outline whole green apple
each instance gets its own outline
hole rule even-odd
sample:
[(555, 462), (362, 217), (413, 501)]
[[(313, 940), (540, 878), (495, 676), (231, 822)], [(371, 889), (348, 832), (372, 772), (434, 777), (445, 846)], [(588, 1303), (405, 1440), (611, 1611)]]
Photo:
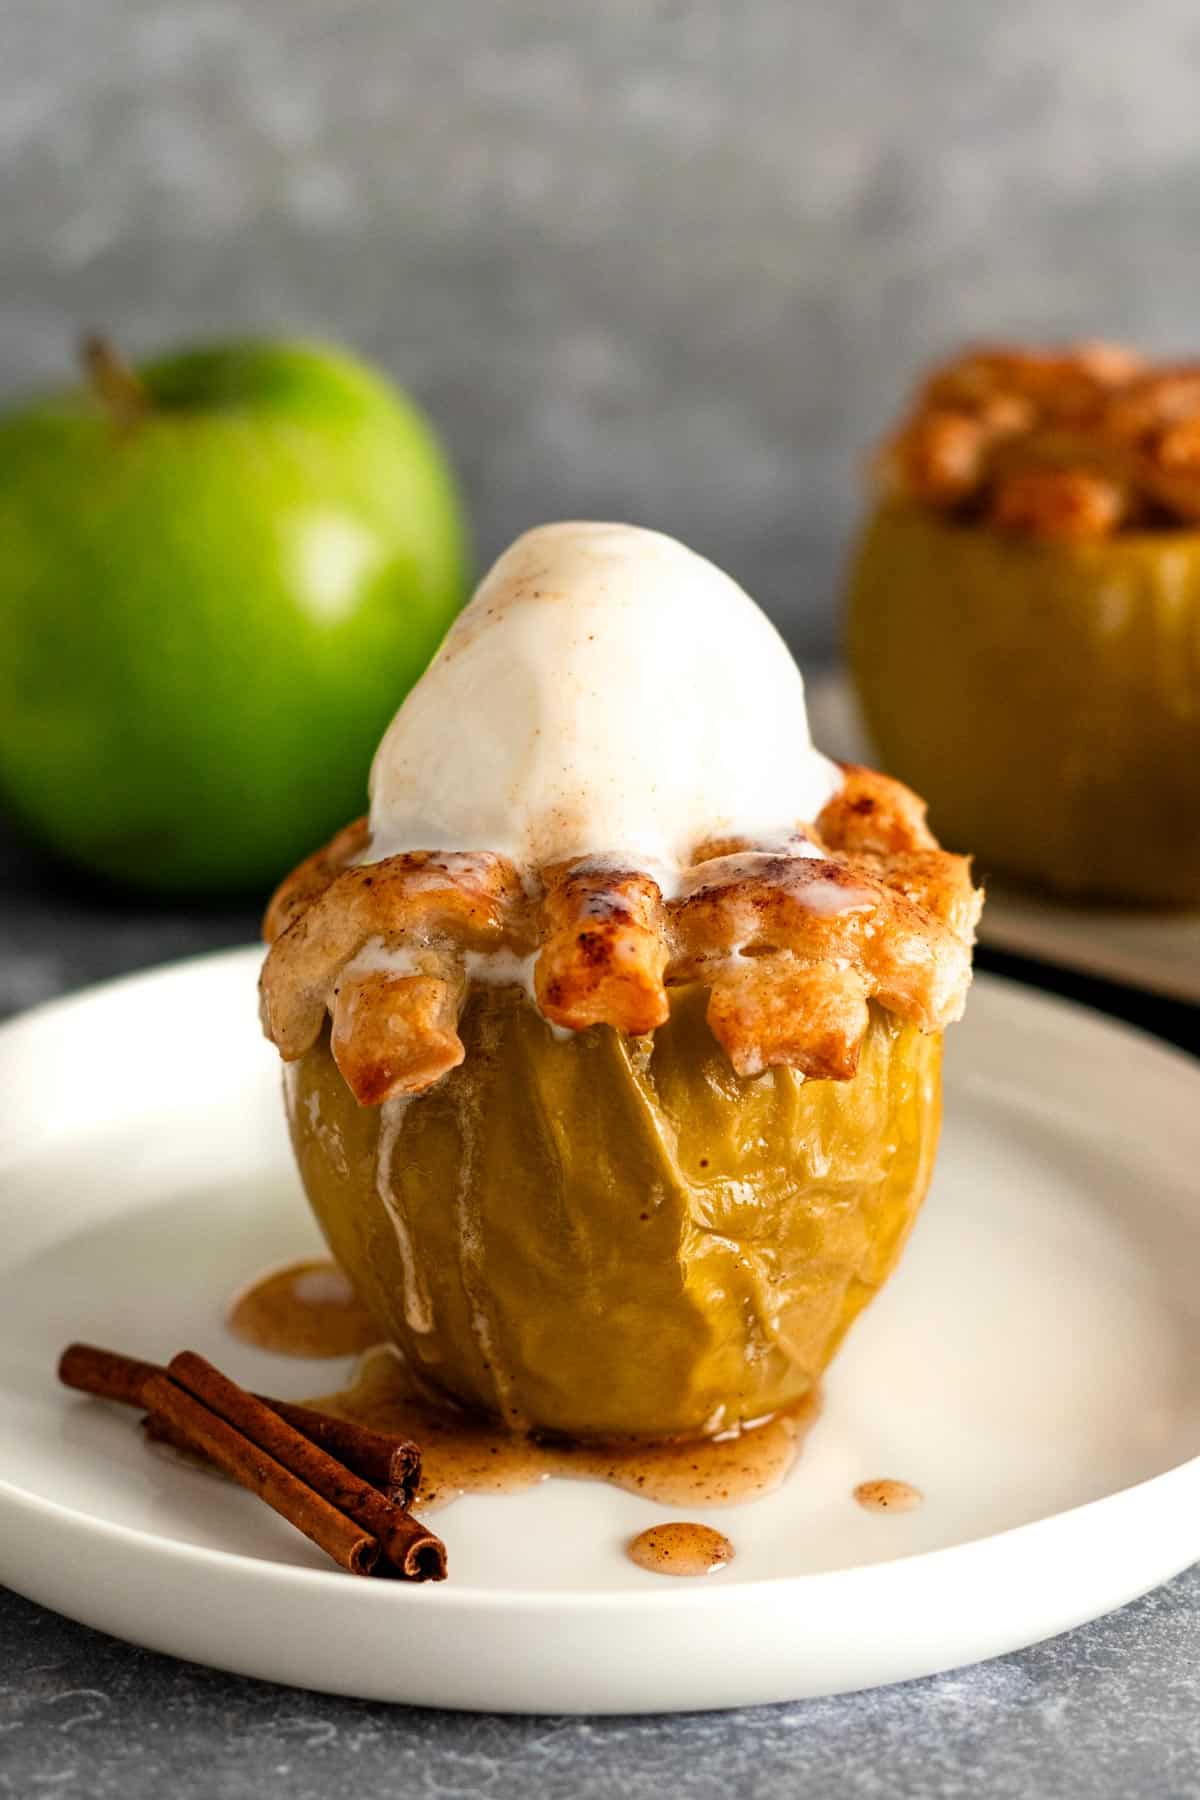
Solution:
[(318, 345), (252, 342), (192, 350), (131, 370), (103, 343), (90, 342), (86, 385), (32, 402), (0, 424), (0, 798), (36, 835), (73, 861), (123, 883), (176, 892), (240, 891), (266, 886), (364, 806), (369, 757), (387, 721), (428, 660), (465, 595), (464, 529), (454, 482), (433, 430), (405, 397), (352, 356)]

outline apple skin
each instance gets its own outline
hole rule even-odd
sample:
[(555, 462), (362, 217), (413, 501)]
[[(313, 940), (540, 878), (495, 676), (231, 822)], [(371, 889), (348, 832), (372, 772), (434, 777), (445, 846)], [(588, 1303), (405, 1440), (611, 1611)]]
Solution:
[(0, 421), (0, 797), (27, 829), (65, 857), (122, 885), (189, 894), (262, 890), (364, 806), (370, 756), (390, 717), (424, 667), (465, 596), (465, 536), (455, 483), (433, 431), (417, 410), (381, 377), (342, 351), (301, 343), (246, 342), (170, 355), (136, 371), (149, 405), (124, 422), (87, 386), (39, 400)]

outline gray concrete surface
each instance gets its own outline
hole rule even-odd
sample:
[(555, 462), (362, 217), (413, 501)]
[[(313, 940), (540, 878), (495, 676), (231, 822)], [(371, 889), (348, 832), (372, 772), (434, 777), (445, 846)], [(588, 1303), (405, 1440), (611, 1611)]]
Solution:
[(854, 508), (854, 462), (921, 360), (968, 333), (1129, 333), (1159, 347), (1197, 347), (1194, 301), (1200, 234), (1200, 23), (1191, 0), (697, 0), (256, 0), (4, 0), (0, 65), (0, 395), (60, 373), (80, 324), (104, 324), (136, 351), (200, 333), (289, 327), (344, 336), (409, 381), (444, 427), (465, 477), (486, 558), (523, 526), (553, 515), (629, 516), (680, 534), (732, 568), (806, 649), (829, 644), (838, 555)]
[(1200, 1724), (1195, 1675), (1200, 1572), (1195, 1571), (1112, 1618), (1032, 1650), (968, 1670), (872, 1693), (738, 1712), (638, 1719), (507, 1718), (392, 1708), (285, 1690), (175, 1663), (99, 1636), (8, 1596), (0, 1604), (0, 1795), (35, 1800), (350, 1800), (822, 1800), (1191, 1800), (1200, 1790)]

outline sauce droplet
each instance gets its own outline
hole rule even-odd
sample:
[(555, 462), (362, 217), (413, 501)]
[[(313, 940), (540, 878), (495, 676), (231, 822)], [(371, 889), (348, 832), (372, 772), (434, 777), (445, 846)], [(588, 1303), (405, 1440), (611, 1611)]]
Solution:
[(863, 1482), (854, 1488), (853, 1497), (864, 1509), (874, 1512), (906, 1512), (914, 1510), (923, 1504), (924, 1496), (920, 1489), (904, 1481), (885, 1478)]
[(734, 1546), (723, 1534), (705, 1525), (689, 1522), (669, 1522), (648, 1528), (633, 1538), (628, 1545), (628, 1555), (635, 1564), (650, 1572), (679, 1577), (693, 1577), (711, 1574), (728, 1564), (734, 1557)]
[(312, 1358), (335, 1358), (359, 1353), (378, 1342), (380, 1334), (342, 1270), (329, 1259), (300, 1261), (269, 1272), (236, 1295), (227, 1309), (227, 1328), (241, 1341), (266, 1352)]

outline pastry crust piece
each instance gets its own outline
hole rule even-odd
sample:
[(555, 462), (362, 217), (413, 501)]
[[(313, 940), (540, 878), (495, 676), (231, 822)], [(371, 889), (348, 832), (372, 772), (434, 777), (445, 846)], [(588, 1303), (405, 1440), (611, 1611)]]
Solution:
[(520, 945), (525, 891), (513, 865), (497, 855), (417, 852), (345, 867), (347, 843), (336, 861), (331, 847), (322, 871), (330, 878), (321, 892), (313, 894), (315, 859), (310, 858), (280, 886), (267, 909), (266, 931), (278, 928), (260, 978), (260, 1003), (264, 1030), (289, 1062), (304, 1054), (320, 1035), (340, 971), (370, 950), (379, 968), (393, 975), (411, 975), (410, 954), (451, 944), (458, 950), (487, 951)]
[(390, 974), (384, 969), (355, 970), (353, 963), (334, 985), (331, 1007), (331, 1052), (345, 1081), (361, 1105), (374, 1105), (392, 1097), (420, 1092), (463, 1061), (465, 1053), (457, 1028), (466, 985), (461, 964), (445, 952), (430, 952), (427, 973)]
[(463, 1060), (457, 1022), (472, 976), (513, 980), (533, 961), (533, 999), (550, 1024), (576, 1032), (601, 1023), (632, 1036), (652, 1032), (669, 1017), (668, 986), (698, 982), (710, 987), (709, 1024), (740, 1076), (787, 1065), (814, 1079), (852, 1078), (872, 1001), (935, 1032), (960, 1016), (970, 978), (972, 942), (983, 895), (972, 885), (968, 860), (939, 850), (919, 799), (903, 785), (867, 769), (846, 764), (840, 789), (819, 816), (781, 847), (736, 840), (700, 845), (676, 892), (665, 897), (653, 876), (607, 856), (544, 868), (526, 884), (506, 859), (486, 853), (408, 853), (374, 862), (353, 860), (370, 850), (360, 823), (290, 875), (271, 901), (264, 926), (271, 947), (260, 979), (263, 1027), (288, 1062), (305, 1054), (332, 1015), (332, 1050), (343, 1076), (362, 1105), (424, 1090)]
[(867, 985), (853, 969), (805, 963), (788, 952), (778, 952), (750, 959), (727, 959), (714, 977), (707, 1014), (709, 1026), (739, 1075), (751, 1078), (774, 1066), (791, 1066), (810, 1078), (844, 1080), (856, 1074), (861, 1043), (868, 1024)]
[(664, 980), (667, 954), (662, 897), (657, 884), (647, 875), (585, 861), (550, 871), (542, 904), (544, 943), (534, 970), (535, 992), (540, 1011), (552, 1023), (575, 1031), (600, 1022), (637, 1036), (654, 1030), (670, 1016)]
[(1151, 364), (1120, 345), (1086, 344), (1064, 349), (989, 347), (968, 350), (925, 378), (907, 415), (876, 454), (875, 472), (886, 493), (1018, 537), (1065, 542), (1095, 542), (1125, 530), (1160, 529), (1200, 523), (1200, 363)]

